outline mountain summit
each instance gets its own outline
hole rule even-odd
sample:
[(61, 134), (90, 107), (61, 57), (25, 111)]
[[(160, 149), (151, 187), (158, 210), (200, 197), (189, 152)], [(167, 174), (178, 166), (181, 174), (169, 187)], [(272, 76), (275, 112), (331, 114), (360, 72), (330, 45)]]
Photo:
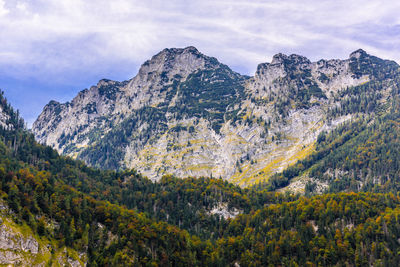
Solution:
[[(249, 185), (262, 180), (311, 153), (318, 136), (323, 131), (328, 131), (362, 113), (370, 114), (390, 100), (390, 82), (399, 72), (399, 67), (396, 63), (371, 56), (362, 50), (354, 51), (347, 60), (323, 60), (312, 62), (303, 56), (278, 54), (274, 56), (271, 62), (259, 64), (253, 78), (238, 74), (214, 58), (202, 54), (195, 47), (164, 49), (142, 65), (137, 75), (130, 80), (122, 82), (102, 80), (96, 85), (82, 91), (70, 102), (61, 104), (53, 101), (48, 104), (33, 125), (33, 131), (40, 142), (50, 145), (62, 153), (81, 159), (94, 166), (113, 169), (134, 168), (153, 179), (158, 179), (165, 174), (173, 174), (180, 177), (191, 176), (208, 176), (221, 177), (242, 185)], [(370, 90), (365, 84), (382, 84), (379, 90)], [(364, 96), (373, 102), (366, 108), (361, 106)]]

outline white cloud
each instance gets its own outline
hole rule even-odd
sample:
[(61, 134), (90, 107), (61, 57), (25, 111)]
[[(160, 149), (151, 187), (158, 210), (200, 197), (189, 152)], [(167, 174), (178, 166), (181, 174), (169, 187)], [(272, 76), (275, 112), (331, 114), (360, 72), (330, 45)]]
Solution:
[(17, 2), (16, 7), (16, 9), (21, 11), (25, 13), (26, 11), (27, 13), (27, 7), (26, 3), (21, 2)]
[(392, 1), (343, 1), (312, 0), (300, 1), (293, 0), (279, 1), (214, 1), (210, 0), (198, 1), (163, 1), (159, 0), (145, 1), (134, 1), (124, 0), (106, 1), (62, 0), (34, 1), (22, 0), (5, 6), (4, 0), (0, 0), (0, 35), (3, 36), (0, 45), (0, 64), (14, 65), (19, 66), (32, 75), (49, 72), (61, 73), (84, 68), (91, 72), (101, 71), (106, 64), (118, 66), (117, 61), (128, 61), (137, 65), (163, 48), (195, 45), (203, 52), (216, 57), (223, 62), (249, 72), (254, 71), (258, 63), (270, 60), (273, 54), (280, 52), (302, 54), (314, 59), (347, 56), (350, 52), (361, 47), (377, 55), (399, 60), (399, 22), (400, 4)]
[(9, 10), (5, 7), (5, 3), (4, 0), (0, 0), (0, 17), (1, 17), (8, 14), (9, 12)]
[(169, 0), (115, 0), (111, 1), (103, 0), (0, 0), (0, 89), (4, 87), (28, 121), (33, 121), (50, 99), (69, 100), (80, 90), (95, 83), (99, 78), (129, 79), (135, 75), (140, 64), (165, 47), (182, 47), (194, 45), (202, 52), (218, 59), (241, 73), (253, 74), (259, 63), (270, 61), (273, 55), (279, 52), (300, 54), (315, 60), (322, 58), (345, 58), (354, 50), (361, 48), (372, 54), (400, 62), (400, 1), (384, 0), (375, 1), (355, 0), (280, 0)]

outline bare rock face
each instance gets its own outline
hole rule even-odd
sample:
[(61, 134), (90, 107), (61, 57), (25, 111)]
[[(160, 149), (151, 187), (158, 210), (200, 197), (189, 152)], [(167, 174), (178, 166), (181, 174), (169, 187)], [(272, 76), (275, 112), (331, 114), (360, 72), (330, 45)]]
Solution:
[[(369, 55), (363, 50), (354, 51), (347, 60), (323, 60), (312, 62), (303, 56), (278, 54), (274, 56), (271, 63), (261, 63), (253, 77), (243, 76), (233, 71), (213, 58), (202, 55), (194, 46), (181, 49), (165, 49), (144, 63), (135, 77), (125, 82), (102, 80), (95, 86), (82, 91), (70, 102), (61, 104), (52, 100), (45, 108), (34, 124), (32, 130), (39, 141), (55, 148), (62, 153), (81, 159), (96, 167), (117, 169), (132, 168), (155, 180), (166, 174), (173, 174), (180, 177), (191, 176), (208, 176), (221, 177), (244, 186), (266, 179), (271, 175), (311, 153), (318, 134), (322, 131), (328, 131), (353, 117), (357, 113), (366, 111), (349, 111), (343, 106), (356, 97), (348, 89), (377, 81), (390, 84), (391, 74), (398, 70), (398, 65)], [(385, 102), (390, 87), (383, 86), (379, 102)]]
[(242, 212), (240, 211), (235, 208), (234, 208), (230, 210), (228, 209), (228, 205), (225, 203), (220, 203), (210, 211), (209, 210), (209, 214), (216, 215), (217, 215), (224, 218), (225, 219), (234, 218)]
[(8, 128), (6, 127), (8, 127), (7, 122), (7, 121), (9, 118), (9, 116), (3, 112), (3, 109), (0, 105), (0, 127)]
[(37, 241), (32, 237), (29, 237), (25, 238), (22, 236), (14, 232), (8, 227), (4, 225), (0, 225), (0, 249), (5, 250), (19, 251), (28, 252), (33, 254), (37, 254), (39, 250), (39, 246)]
[(321, 88), (324, 93), (332, 91), (336, 92), (343, 88), (350, 86), (355, 86), (369, 81), (369, 75), (363, 75), (360, 77), (356, 77), (351, 69), (350, 64), (358, 54), (354, 51), (347, 60), (321, 60), (317, 62), (310, 62), (307, 58), (297, 55), (293, 55), (287, 56), (282, 54), (278, 54), (274, 56), (271, 63), (265, 63), (259, 64), (255, 75), (248, 87), (253, 95), (258, 96), (268, 94), (281, 95), (283, 94), (287, 96), (295, 90), (302, 89), (310, 85)]
[[(198, 70), (212, 69), (222, 65), (216, 59), (204, 56), (193, 47), (188, 47), (184, 49), (165, 49), (142, 65), (137, 76), (128, 81), (118, 82), (107, 80), (101, 80), (97, 85), (82, 91), (70, 102), (61, 104), (53, 100), (47, 105), (33, 126), (33, 130), (39, 142), (48, 144), (56, 148), (62, 153), (72, 154), (81, 148), (96, 141), (97, 137), (91, 138), (90, 132), (97, 129), (101, 129), (99, 136), (103, 135), (115, 125), (119, 123), (134, 110), (150, 106), (156, 106), (162, 103), (170, 104), (172, 99), (175, 95), (174, 85), (186, 79), (188, 75)], [(69, 147), (74, 142), (74, 148)]]
[(71, 259), (68, 255), (72, 253), (67, 253), (66, 249), (59, 251), (55, 248), (53, 248), (54, 256), (50, 249), (52, 246), (51, 242), (45, 238), (40, 238), (36, 235), (27, 227), (22, 227), (14, 222), (12, 217), (12, 212), (6, 204), (2, 201), (0, 201), (0, 265), (15, 266), (47, 266), (53, 257), (57, 256), (59, 258), (58, 262), (62, 266), (69, 264), (73, 266), (85, 266), (87, 258), (85, 252), (81, 254), (79, 258)]
[[(199, 52), (195, 47), (188, 47), (184, 49), (171, 48), (173, 49), (165, 49), (144, 63), (141, 67), (137, 76), (130, 81), (124, 91), (128, 92), (128, 96), (137, 95), (135, 96), (141, 95), (140, 100), (135, 102), (135, 108), (138, 108), (140, 104), (155, 104), (154, 99), (150, 99), (153, 93), (163, 93), (159, 90), (166, 84), (172, 84), (172, 80), (184, 80), (189, 75), (197, 70), (211, 69), (216, 68), (221, 64), (216, 59), (205, 56)], [(158, 95), (162, 100), (162, 94)], [(157, 96), (156, 99), (160, 100)]]

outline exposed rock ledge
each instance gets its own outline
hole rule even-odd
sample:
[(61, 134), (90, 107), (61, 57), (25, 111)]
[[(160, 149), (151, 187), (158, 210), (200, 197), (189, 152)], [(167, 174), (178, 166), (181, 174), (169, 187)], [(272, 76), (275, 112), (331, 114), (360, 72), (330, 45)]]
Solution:
[(235, 208), (228, 209), (228, 205), (225, 203), (219, 203), (217, 206), (212, 209), (209, 213), (214, 215), (215, 214), (221, 216), (226, 219), (233, 218), (234, 218), (241, 213), (241, 211)]

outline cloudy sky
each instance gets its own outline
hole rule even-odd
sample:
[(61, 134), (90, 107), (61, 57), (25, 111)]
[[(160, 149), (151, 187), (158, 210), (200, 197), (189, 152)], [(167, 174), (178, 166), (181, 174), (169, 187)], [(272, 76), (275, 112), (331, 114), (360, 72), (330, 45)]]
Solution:
[(273, 55), (279, 52), (300, 54), (308, 57), (312, 60), (336, 58), (347, 58), (352, 51), (361, 48), (372, 54), (400, 62), (400, 1), (382, 1), (338, 0), (334, 1), (314, 0), (305, 1), (295, 0), (260, 1), (254, 0), (191, 0), (144, 0), (140, 1), (126, 0), (15, 0), (0, 0), (0, 87), (14, 106), (19, 109), (28, 123), (32, 123), (49, 100), (67, 101), (73, 98), (77, 92), (94, 84), (101, 78), (124, 80), (134, 77), (142, 62), (164, 48), (195, 46), (203, 53), (215, 57), (240, 73), (252, 75), (258, 63), (270, 61)]

